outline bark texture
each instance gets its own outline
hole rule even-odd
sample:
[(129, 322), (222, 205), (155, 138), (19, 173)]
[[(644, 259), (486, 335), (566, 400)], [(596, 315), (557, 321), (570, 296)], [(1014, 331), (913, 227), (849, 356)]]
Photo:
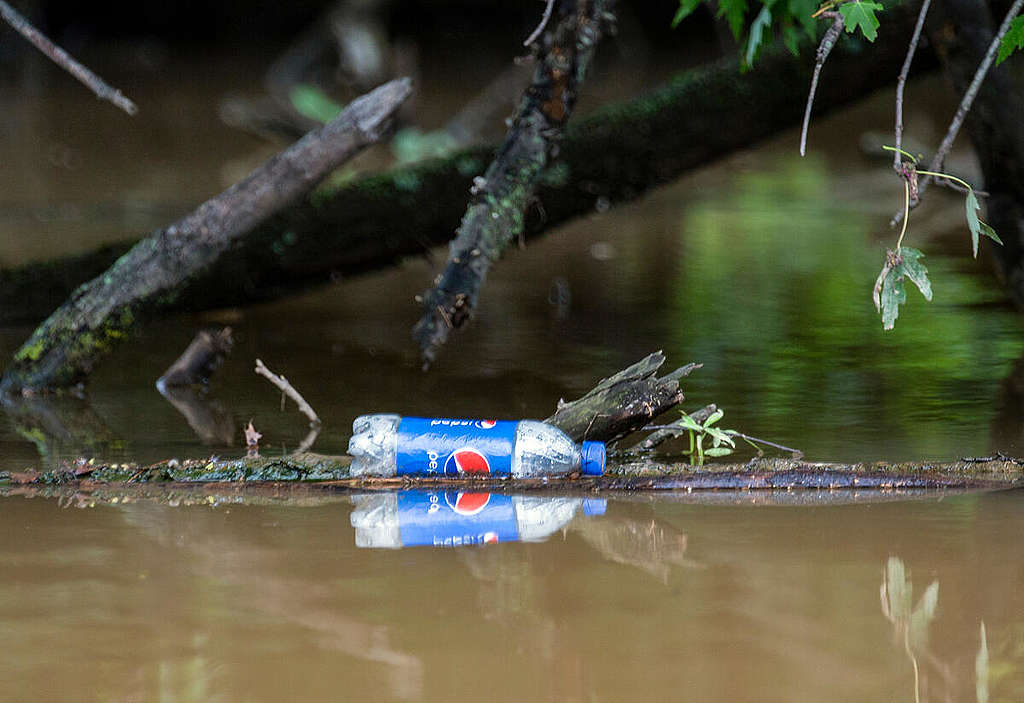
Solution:
[(385, 85), (353, 102), (339, 117), (282, 152), (241, 181), (179, 221), (139, 242), (106, 272), (81, 287), (39, 327), (17, 353), (0, 382), (0, 392), (27, 391), (70, 386), (83, 380), (97, 361), (130, 332), (138, 318), (171, 306), (181, 287), (224, 255), (235, 241), (250, 232), (266, 218), (303, 195), (333, 169), (379, 139), (389, 127), (391, 116), (411, 91), (409, 79), (401, 79)]
[(533, 80), (525, 92), (505, 141), (483, 176), (474, 182), (473, 196), (451, 246), (446, 266), (436, 284), (422, 296), (423, 315), (412, 331), (425, 363), (431, 363), (452, 330), (460, 327), (470, 319), (489, 269), (501, 256), (509, 244), (523, 234), (524, 215), (563, 128), (571, 115), (589, 65), (612, 3), (605, 0), (559, 0), (555, 24), (542, 36)]
[[(787, 53), (768, 52), (749, 73), (741, 74), (734, 59), (681, 73), (649, 95), (600, 109), (566, 127), (557, 159), (542, 172), (533, 207), (524, 215), (525, 236), (530, 237), (570, 219), (593, 212), (599, 199), (613, 204), (631, 200), (695, 167), (799, 124), (814, 57), (795, 59)], [(345, 185), (322, 184), (310, 196), (272, 217), (232, 244), (231, 253), (185, 284), (174, 299), (165, 301), (165, 310), (199, 310), (269, 300), (300, 289), (392, 265), (449, 241), (466, 209), (466, 198), (474, 176), (481, 174), (495, 151), (485, 147), (459, 150), (450, 156), (363, 177)], [(817, 116), (891, 83), (899, 72), (915, 15), (899, 6), (887, 11), (876, 42), (870, 45), (845, 35), (831, 55), (814, 104)], [(0, 271), (0, 324), (39, 321), (64, 301), (79, 284), (101, 274), (132, 246), (122, 242), (81, 255)], [(919, 70), (935, 62), (926, 51), (914, 63)]]

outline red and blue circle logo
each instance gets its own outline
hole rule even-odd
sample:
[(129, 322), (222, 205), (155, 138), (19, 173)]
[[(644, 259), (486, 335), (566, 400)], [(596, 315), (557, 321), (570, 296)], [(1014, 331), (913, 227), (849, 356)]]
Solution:
[(486, 456), (472, 447), (465, 447), (451, 453), (446, 459), (444, 467), (444, 474), (449, 475), (475, 474), (484, 475), (490, 474), (490, 465)]
[(478, 514), (487, 506), (490, 501), (490, 493), (485, 493), (445, 492), (445, 500), (450, 509), (457, 514), (465, 516), (470, 516)]
[(478, 420), (475, 424), (477, 428), (484, 429), (492, 429), (496, 426), (497, 422), (496, 420)]

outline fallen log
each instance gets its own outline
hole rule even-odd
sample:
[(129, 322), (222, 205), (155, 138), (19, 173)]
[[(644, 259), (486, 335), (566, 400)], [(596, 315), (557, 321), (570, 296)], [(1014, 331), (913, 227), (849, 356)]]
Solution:
[(0, 392), (27, 391), (71, 386), (84, 380), (95, 363), (135, 326), (137, 318), (170, 308), (181, 287), (229, 252), (230, 247), (273, 213), (296, 200), (316, 185), (324, 176), (377, 140), (389, 129), (391, 117), (411, 91), (411, 81), (400, 78), (356, 100), (332, 122), (311, 133), (258, 168), (247, 177), (175, 223), (139, 242), (106, 272), (81, 287), (37, 329), (17, 353), (0, 382)]
[[(603, 108), (567, 126), (556, 161), (543, 173), (536, 195), (538, 207), (527, 213), (523, 231), (528, 238), (574, 217), (593, 212), (597, 201), (613, 204), (629, 201), (695, 167), (799, 124), (803, 103), (795, 97), (806, 93), (814, 57), (795, 59), (786, 53), (767, 53), (750, 73), (740, 74), (737, 61), (729, 59), (678, 74), (663, 87), (637, 99)], [(493, 155), (494, 147), (474, 147), (453, 152), (449, 157), (401, 167), (340, 185), (325, 182), (306, 198), (266, 221), (233, 244), (231, 254), (185, 285), (174, 300), (165, 301), (164, 311), (198, 310), (270, 300), (301, 289), (389, 266), (449, 241), (464, 212), (469, 188)], [(100, 275), (133, 245), (124, 241), (81, 254), (0, 271), (0, 324), (39, 322), (65, 300), (81, 283)], [(814, 105), (818, 116), (890, 83), (900, 70), (915, 14), (896, 6), (879, 29), (879, 40), (869, 46), (845, 36), (829, 58), (828, 72), (844, 80), (823, 81)], [(919, 70), (935, 62), (926, 52), (914, 64)]]

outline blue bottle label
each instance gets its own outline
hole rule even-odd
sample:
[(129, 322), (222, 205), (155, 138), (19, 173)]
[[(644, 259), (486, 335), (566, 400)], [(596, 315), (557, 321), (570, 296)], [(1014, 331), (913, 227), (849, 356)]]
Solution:
[(491, 475), (506, 476), (511, 474), (511, 464), (517, 421), (471, 420), (404, 417), (399, 424), (397, 444), (397, 475), (445, 475), (454, 476)]
[(456, 546), (516, 541), (519, 536), (514, 504), (510, 496), (480, 492), (445, 491), (441, 492), (413, 491), (402, 491), (397, 496), (399, 530), (403, 546)]

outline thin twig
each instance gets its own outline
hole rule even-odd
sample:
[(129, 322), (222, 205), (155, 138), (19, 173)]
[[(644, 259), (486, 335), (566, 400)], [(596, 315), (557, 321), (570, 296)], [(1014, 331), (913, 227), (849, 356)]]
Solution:
[(313, 409), (296, 389), (289, 383), (285, 377), (277, 375), (270, 371), (263, 363), (260, 359), (257, 359), (255, 369), (256, 373), (266, 378), (297, 404), (299, 410), (310, 420), (311, 424), (320, 425), (321, 421)]
[(931, 0), (925, 0), (922, 4), (904, 63), (897, 80), (895, 135), (894, 170), (901, 171), (900, 149), (902, 144), (903, 128), (903, 112), (904, 88), (923, 27), (926, 15), (930, 6)]
[[(994, 59), (1003, 38), (1009, 29), (1011, 23), (1024, 7), (1024, 0), (1015, 0), (1005, 16), (976, 71), (971, 83), (965, 92), (946, 134), (928, 167), (929, 171), (940, 172), (945, 159), (952, 146)], [(935, 177), (928, 175), (919, 182), (919, 197)], [(898, 212), (889, 223), (894, 226), (904, 217), (903, 212)]]
[(806, 142), (811, 112), (821, 69), (839, 37), (844, 25), (843, 17), (837, 12), (823, 12), (821, 16), (833, 19), (832, 24), (826, 32), (819, 45), (802, 127), (800, 145), (800, 154), (804, 157), (806, 150)]
[(524, 46), (529, 46), (538, 38), (543, 31), (549, 20), (551, 15), (554, 3), (554, 0), (547, 0), (547, 4), (540, 23), (527, 39), (523, 43)]
[(118, 90), (110, 86), (94, 73), (77, 61), (38, 30), (6, 2), (0, 0), (0, 14), (7, 23), (48, 57), (90, 89), (101, 99), (107, 100), (131, 115), (136, 115), (138, 107)]
[(739, 437), (749, 442), (763, 444), (780, 450), (789, 452), (800, 457), (803, 457), (803, 452), (800, 450), (766, 440), (758, 438), (733, 430), (726, 430), (725, 432), (730, 435)]

